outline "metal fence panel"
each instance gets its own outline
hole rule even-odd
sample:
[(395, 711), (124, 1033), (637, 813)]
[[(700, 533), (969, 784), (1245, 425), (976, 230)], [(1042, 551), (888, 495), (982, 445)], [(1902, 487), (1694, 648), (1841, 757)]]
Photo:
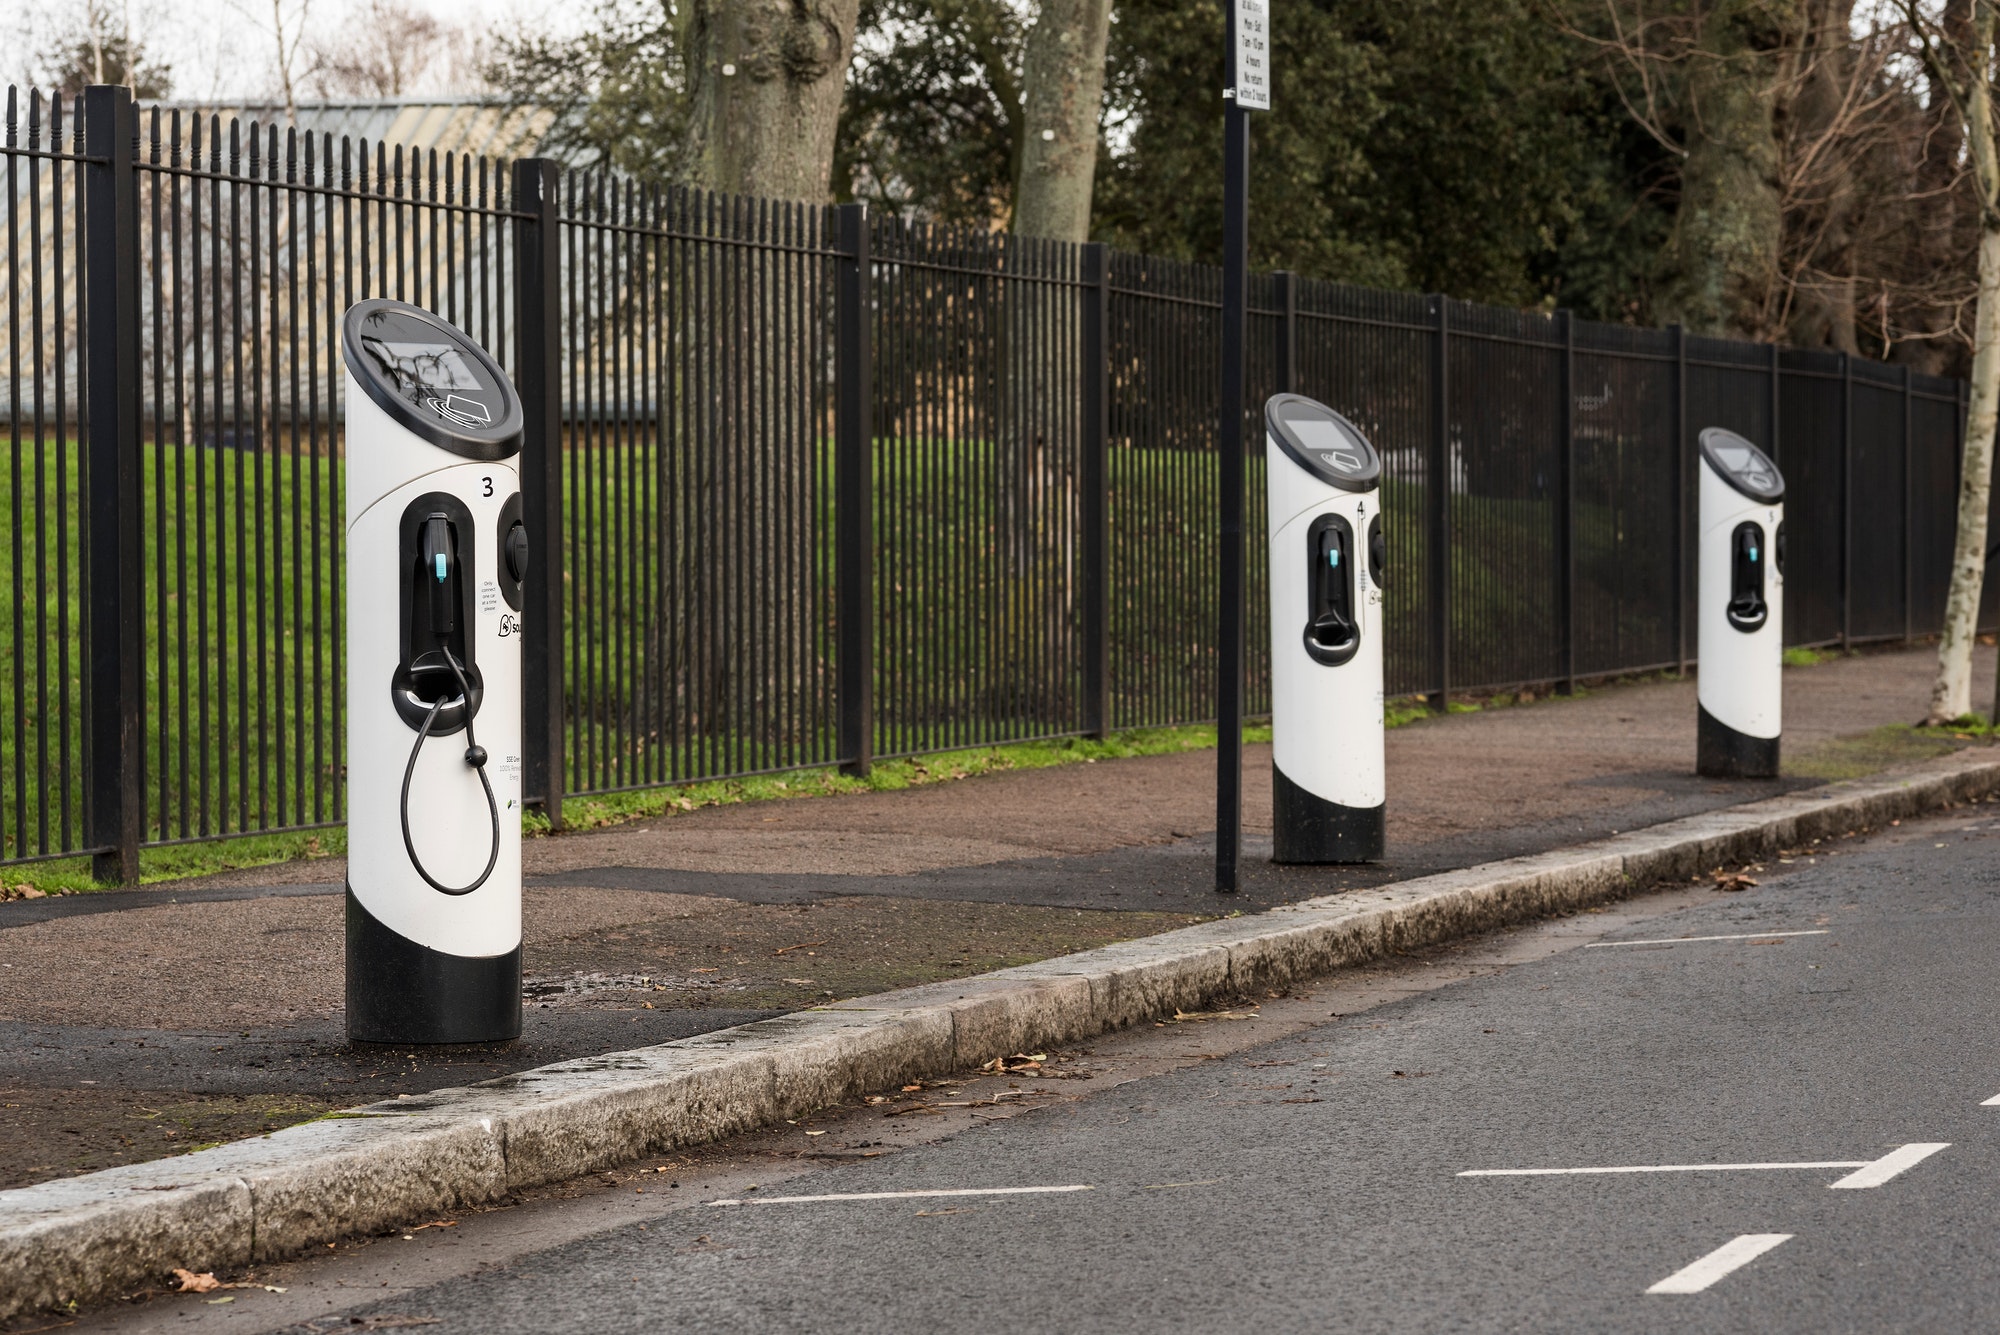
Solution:
[(1493, 686), (1548, 682), (1562, 676), (1561, 578), (1557, 546), (1562, 507), (1563, 442), (1561, 438), (1560, 341), (1552, 320), (1542, 317), (1451, 302), (1451, 441), (1465, 461), (1465, 490), (1452, 496), (1451, 651), (1454, 684)]
[[(1219, 401), (1220, 269), (1119, 253), (1112, 260), (1111, 333), (1111, 421), (1108, 463), (1112, 718), (1117, 727), (1152, 726), (1211, 718), (1215, 689), (1214, 665), (1217, 474), (1215, 455)], [(1246, 476), (1246, 495), (1257, 496), (1264, 487), (1261, 471)], [(1261, 549), (1246, 546), (1246, 561), (1254, 567)]]
[[(10, 92), (1, 362), (9, 449), (0, 543), (12, 563), (0, 623), (0, 861), (92, 852), (128, 873), (140, 840), (153, 844), (334, 823), (342, 817), (341, 314), (364, 295), (403, 297), (463, 326), (513, 372), (525, 345), (540, 371), (520, 379), (549, 446), (534, 463), (555, 539), (550, 615), (529, 631), (556, 714), (530, 725), (552, 800), (670, 783), (1212, 717), (1215, 693), (1220, 271), (1207, 266), (689, 190), (648, 191), (615, 172), (523, 163), (518, 208), (509, 164), (204, 116), (141, 112), (131, 143), (89, 152), (75, 106)], [(1323, 400), (1361, 425), (1384, 456), (1388, 692), (1441, 696), (1672, 666), (1694, 654), (1694, 438), (1721, 425), (1771, 447), (1788, 477), (1788, 643), (1924, 635), (1940, 624), (1953, 540), (1963, 386), (1853, 359), (1269, 275), (1252, 277), (1246, 358), (1246, 708), (1270, 708), (1263, 401), (1286, 388)], [(134, 256), (137, 329), (91, 338), (89, 255)], [(138, 387), (137, 434), (120, 407), (93, 451), (86, 379), (102, 363)], [(92, 619), (109, 608), (116, 652), (91, 657)], [(141, 735), (105, 749), (104, 702)], [(125, 621), (127, 568), (142, 621)]]
[(875, 325), (876, 753), (894, 755), (1077, 733), (1083, 729), (1078, 563), (1080, 552), (1081, 248), (993, 234), (943, 231), (879, 219), (871, 239)]
[(84, 846), (85, 580), (83, 461), (88, 436), (82, 418), (83, 223), (81, 104), (8, 90), (3, 156), (7, 173), (5, 291), (8, 458), (2, 544), (11, 568), (4, 584), (6, 652), (0, 659), (0, 859), (17, 860), (68, 853)]
[(1591, 325), (1580, 330), (1574, 387), (1576, 663), (1581, 674), (1602, 674), (1677, 663), (1679, 655), (1674, 561), (1681, 547), (1682, 507), (1678, 489), (1679, 462), (1672, 431), (1675, 412), (1671, 334)]
[(1840, 641), (1843, 630), (1846, 510), (1843, 383), (1838, 354), (1785, 351), (1780, 360), (1779, 425), (1775, 457), (1786, 483), (1785, 506), (1787, 537), (1785, 603), (1785, 637), (1787, 644), (1826, 644)]
[(1850, 635), (1857, 640), (1903, 637), (1908, 621), (1906, 564), (1907, 548), (1905, 482), (1906, 462), (1904, 377), (1894, 369), (1857, 361), (1852, 365), (1849, 566)]
[(697, 192), (643, 190), (609, 171), (571, 174), (562, 201), (564, 485), (566, 792), (597, 793), (833, 762), (830, 488), (831, 242), (827, 209)]

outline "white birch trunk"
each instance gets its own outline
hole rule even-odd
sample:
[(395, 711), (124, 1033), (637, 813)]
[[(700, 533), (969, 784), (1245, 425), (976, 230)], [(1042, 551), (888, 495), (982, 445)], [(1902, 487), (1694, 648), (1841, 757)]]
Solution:
[(1965, 67), (1968, 75), (1963, 97), (1968, 147), (1981, 206), (1978, 297), (1975, 319), (1974, 356), (1960, 480), (1957, 531), (1951, 580), (1940, 639), (1938, 667), (1926, 723), (1939, 726), (1971, 711), (1971, 664), (1986, 560), (1987, 524), (1996, 416), (2000, 391), (2000, 206), (2000, 156), (1996, 156), (1991, 80), (1996, 14), (1994, 0), (1976, 0)]

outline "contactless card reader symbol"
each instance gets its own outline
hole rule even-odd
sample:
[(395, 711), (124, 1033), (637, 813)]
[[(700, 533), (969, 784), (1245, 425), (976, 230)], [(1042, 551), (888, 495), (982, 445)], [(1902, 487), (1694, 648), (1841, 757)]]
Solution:
[(1359, 455), (1343, 450), (1321, 452), (1320, 457), (1322, 462), (1342, 473), (1351, 475), (1361, 472), (1365, 466), (1365, 462)]
[(475, 429), (490, 426), (492, 420), (490, 411), (482, 402), (456, 394), (449, 394), (443, 401), (431, 396), (425, 401), (441, 416), (461, 426)]

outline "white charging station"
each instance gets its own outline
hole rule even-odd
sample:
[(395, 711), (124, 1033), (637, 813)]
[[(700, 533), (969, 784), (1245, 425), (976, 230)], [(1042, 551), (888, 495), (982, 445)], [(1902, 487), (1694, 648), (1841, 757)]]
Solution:
[(393, 300), (369, 298), (349, 309), (344, 320), (345, 406), (348, 859), (346, 957), (347, 1028), (353, 1040), (390, 1043), (475, 1043), (517, 1038), (521, 1029), (521, 612), (528, 555), (516, 466), (524, 420), (519, 399), (500, 366), (468, 336), (428, 311)]
[(1380, 859), (1385, 843), (1385, 770), (1382, 588), (1387, 549), (1380, 510), (1380, 456), (1358, 428), (1325, 405), (1298, 395), (1280, 394), (1266, 405), (1272, 658), (1273, 860), (1282, 863), (1352, 863)]
[(1784, 481), (1775, 463), (1752, 443), (1731, 431), (1711, 427), (1699, 436), (1698, 714), (1697, 769), (1705, 777), (1773, 778), (1778, 773), (1781, 730), (1783, 628)]

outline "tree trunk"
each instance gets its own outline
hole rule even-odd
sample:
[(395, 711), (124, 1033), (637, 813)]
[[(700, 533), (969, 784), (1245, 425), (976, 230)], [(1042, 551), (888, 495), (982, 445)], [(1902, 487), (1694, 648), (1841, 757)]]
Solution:
[(1687, 81), (1691, 114), (1679, 204), (1667, 250), (1667, 309), (1691, 330), (1706, 334), (1764, 337), (1767, 300), (1778, 276), (1783, 221), (1779, 190), (1779, 148), (1774, 125), (1775, 101), (1783, 78), (1786, 53), (1797, 49), (1806, 27), (1801, 0), (1720, 0), (1706, 17)]
[(690, 97), (690, 116), (684, 168), (689, 180), (715, 190), (818, 203), (828, 198), (838, 116), (855, 37), (860, 0), (689, 0), (683, 11)]
[[(998, 709), (1004, 715), (1061, 727), (1071, 703), (1061, 680), (1051, 682), (1041, 670), (1067, 642), (1074, 606), (1072, 543), (1077, 532), (1073, 456), (1081, 386), (1077, 367), (1057, 350), (1074, 346), (1077, 294), (1066, 288), (1027, 281), (1003, 283), (1000, 515), (1007, 607), (1000, 620), (1015, 636), (1004, 650)], [(1088, 240), (1112, 0), (1043, 0), (1023, 49), (1023, 105), (1017, 121), (1016, 171), (1008, 267), (1055, 275), (1076, 262), (1070, 245)]]
[(1956, 538), (1951, 578), (1939, 648), (1939, 664), (1926, 723), (1938, 726), (1971, 712), (1971, 662), (1986, 565), (1987, 521), (2000, 377), (2000, 228), (1989, 221), (1982, 228), (1979, 252), (1979, 287), (1975, 321), (1975, 345), (1960, 483)]
[(809, 756), (817, 677), (797, 648), (814, 643), (810, 503), (817, 422), (811, 419), (817, 351), (806, 336), (816, 279), (782, 247), (804, 244), (811, 212), (828, 201), (839, 112), (855, 37), (860, 0), (685, 0), (680, 9), (690, 97), (684, 175), (717, 195), (698, 199), (701, 232), (746, 245), (711, 244), (701, 252), (687, 334), (705, 360), (706, 377), (687, 388), (699, 422), (684, 446), (696, 497), (690, 521), (694, 579), (689, 621), (703, 639), (683, 678), (704, 753), (737, 768), (780, 768)]
[(2000, 206), (2000, 153), (1996, 153), (1991, 77), (1996, 21), (1994, 0), (1975, 0), (1966, 59), (1960, 62), (1967, 73), (1962, 95), (1967, 147), (1980, 205), (1979, 286), (1975, 317), (1974, 354), (1960, 480), (1957, 531), (1951, 579), (1940, 640), (1938, 669), (1926, 723), (1939, 726), (1971, 711), (1971, 659), (1983, 586), (1991, 473), (2000, 380)]
[(1088, 238), (1112, 0), (1042, 0), (1038, 19), (1027, 36), (1023, 53), (1024, 135), (1017, 172), (1012, 229), (1017, 234), (1081, 243)]

